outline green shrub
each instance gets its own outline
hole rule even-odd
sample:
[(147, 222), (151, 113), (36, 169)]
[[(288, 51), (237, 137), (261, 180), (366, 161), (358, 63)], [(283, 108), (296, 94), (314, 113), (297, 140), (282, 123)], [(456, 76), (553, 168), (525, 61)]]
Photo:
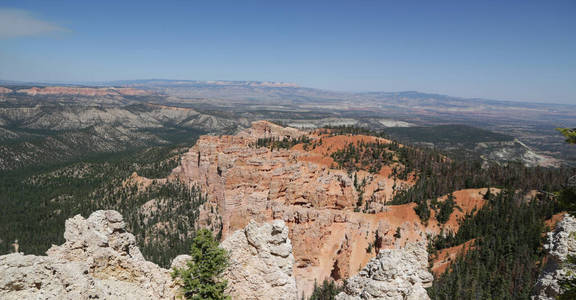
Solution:
[(190, 253), (192, 259), (187, 263), (186, 267), (175, 269), (172, 274), (181, 286), (183, 296), (187, 299), (199, 300), (204, 299), (214, 300), (231, 299), (224, 293), (227, 286), (227, 281), (220, 278), (221, 273), (225, 270), (228, 265), (228, 255), (226, 250), (218, 247), (218, 242), (214, 237), (212, 232), (206, 229), (200, 229), (193, 241)]
[(342, 291), (342, 287), (337, 285), (333, 280), (324, 280), (322, 284), (319, 287), (315, 281), (313, 293), (308, 300), (330, 300), (334, 299), (336, 295)]

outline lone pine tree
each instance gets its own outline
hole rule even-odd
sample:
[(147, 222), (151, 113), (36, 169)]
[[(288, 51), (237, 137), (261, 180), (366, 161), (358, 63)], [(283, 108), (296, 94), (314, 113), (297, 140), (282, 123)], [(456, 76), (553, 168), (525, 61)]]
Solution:
[(193, 241), (190, 252), (191, 260), (187, 262), (186, 267), (174, 269), (172, 276), (177, 279), (182, 288), (182, 292), (185, 299), (202, 300), (200, 299), (216, 300), (231, 299), (224, 293), (228, 282), (220, 277), (222, 273), (228, 265), (228, 255), (226, 251), (218, 246), (218, 242), (214, 237), (211, 231), (204, 229), (200, 229)]

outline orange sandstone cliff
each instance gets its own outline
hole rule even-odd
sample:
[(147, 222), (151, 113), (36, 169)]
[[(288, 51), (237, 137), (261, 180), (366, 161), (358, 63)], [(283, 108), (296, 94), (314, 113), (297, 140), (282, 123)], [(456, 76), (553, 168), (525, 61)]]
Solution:
[[(265, 121), (253, 122), (252, 127), (232, 136), (202, 136), (182, 159), (180, 166), (174, 170), (169, 179), (200, 186), (208, 195), (208, 200), (201, 213), (197, 225), (222, 231), (223, 238), (244, 227), (252, 220), (259, 222), (281, 219), (288, 225), (295, 261), (294, 273), (299, 294), (310, 295), (315, 283), (331, 277), (337, 281), (357, 274), (380, 249), (399, 248), (410, 242), (426, 241), (428, 235), (441, 233), (442, 227), (433, 218), (424, 226), (414, 211), (414, 203), (399, 205), (387, 205), (397, 191), (410, 187), (416, 179), (416, 173), (407, 180), (396, 179), (392, 174), (392, 166), (383, 166), (379, 172), (358, 171), (354, 174), (336, 168), (330, 154), (351, 143), (372, 142), (390, 143), (386, 140), (378, 137), (358, 135), (342, 135), (334, 136), (319, 132), (306, 132), (291, 128), (287, 128)], [(474, 189), (454, 192), (455, 201), (463, 211), (457, 210), (447, 223), (447, 230), (457, 230), (458, 219), (475, 208), (479, 209), (483, 204), (482, 195), (486, 189)], [(255, 146), (260, 138), (296, 138), (307, 135), (311, 142), (306, 145), (298, 144), (289, 149), (273, 149)], [(362, 194), (355, 185), (354, 175), (357, 181), (366, 181)], [(356, 207), (359, 197), (369, 206), (360, 208)]]

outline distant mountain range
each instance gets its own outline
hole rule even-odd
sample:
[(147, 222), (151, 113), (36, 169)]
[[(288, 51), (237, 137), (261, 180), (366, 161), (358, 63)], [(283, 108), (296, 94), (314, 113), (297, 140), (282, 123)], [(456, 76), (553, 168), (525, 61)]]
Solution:
[(211, 89), (218, 88), (233, 88), (256, 91), (263, 90), (295, 94), (304, 93), (308, 94), (314, 92), (320, 98), (330, 97), (345, 98), (352, 96), (359, 96), (373, 98), (383, 98), (392, 99), (405, 98), (427, 100), (434, 99), (440, 101), (469, 101), (486, 103), (490, 103), (496, 105), (505, 105), (516, 106), (520, 104), (525, 105), (538, 107), (545, 106), (557, 106), (576, 107), (576, 104), (568, 104), (537, 102), (500, 100), (480, 98), (470, 98), (450, 96), (441, 94), (429, 93), (414, 91), (406, 91), (390, 92), (384, 91), (350, 92), (332, 91), (328, 90), (298, 86), (297, 84), (284, 82), (262, 81), (220, 80), (200, 80), (156, 79), (141, 79), (137, 80), (122, 80), (95, 82), (52, 82), (34, 81), (30, 82), (7, 80), (0, 80), (0, 86), (12, 85), (29, 86), (82, 86), (91, 87), (95, 86), (118, 87), (136, 87), (146, 89), (177, 88)]
[[(293, 84), (255, 81), (203, 81), (150, 79), (74, 84), (32, 83), (9, 81), (0, 81), (0, 108), (4, 119), (0, 121), (0, 132), (2, 137), (29, 135), (18, 131), (22, 125), (33, 130), (40, 120), (52, 119), (51, 124), (84, 124), (77, 129), (85, 129), (87, 124), (91, 126), (122, 126), (122, 116), (129, 116), (128, 121), (139, 126), (129, 128), (128, 141), (139, 135), (134, 130), (169, 127), (182, 129), (221, 132), (245, 127), (251, 121), (265, 119), (301, 127), (316, 127), (328, 125), (354, 125), (380, 130), (390, 127), (460, 125), (472, 126), (515, 138), (522, 144), (515, 144), (514, 148), (522, 150), (503, 157), (507, 159), (523, 151), (524, 145), (537, 155), (549, 156), (566, 161), (576, 161), (576, 149), (565, 144), (561, 135), (555, 131), (555, 127), (576, 127), (576, 105), (535, 103), (463, 98), (412, 91), (396, 92), (368, 92), (356, 93), (331, 91), (297, 86)], [(75, 117), (67, 119), (69, 109), (81, 112), (88, 121)], [(94, 105), (103, 107), (114, 115), (107, 116)], [(158, 141), (164, 140), (160, 135), (155, 134), (148, 139)], [(41, 130), (60, 130), (56, 128), (41, 126)], [(186, 109), (189, 113), (185, 117), (180, 109)], [(431, 143), (427, 141), (410, 140), (416, 143)], [(100, 121), (94, 123), (93, 116), (98, 116)], [(30, 114), (32, 106), (36, 114)]]

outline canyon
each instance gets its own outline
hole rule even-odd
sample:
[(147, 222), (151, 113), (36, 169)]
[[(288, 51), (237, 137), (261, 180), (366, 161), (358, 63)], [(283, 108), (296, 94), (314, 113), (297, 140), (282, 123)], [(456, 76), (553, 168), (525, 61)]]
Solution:
[[(193, 147), (183, 155), (180, 164), (168, 178), (192, 185), (197, 185), (208, 194), (208, 201), (204, 204), (197, 222), (199, 227), (207, 227), (221, 232), (224, 239), (233, 232), (246, 226), (252, 220), (263, 222), (279, 219), (284, 221), (289, 228), (295, 261), (295, 274), (299, 295), (310, 295), (315, 283), (327, 279), (342, 280), (355, 275), (382, 249), (400, 248), (410, 243), (427, 241), (428, 236), (458, 229), (458, 220), (471, 211), (482, 207), (484, 195), (487, 189), (468, 189), (454, 192), (454, 200), (460, 209), (455, 211), (445, 224), (439, 224), (434, 217), (435, 211), (427, 223), (423, 224), (414, 210), (415, 203), (399, 205), (386, 205), (396, 193), (412, 185), (417, 175), (412, 173), (407, 180), (398, 179), (393, 173), (393, 167), (402, 168), (402, 164), (385, 165), (376, 174), (361, 170), (352, 174), (336, 167), (330, 154), (350, 144), (373, 142), (386, 143), (391, 141), (377, 137), (358, 135), (332, 135), (316, 131), (306, 132), (264, 121), (253, 122), (251, 127), (233, 136), (201, 136)], [(297, 144), (288, 149), (273, 149), (255, 146), (259, 139), (291, 139), (300, 138), (305, 135), (311, 140), (308, 144)], [(357, 207), (358, 201), (368, 204), (363, 207)], [(365, 183), (360, 190), (355, 181)], [(447, 197), (442, 197), (437, 201), (444, 201)]]
[[(176, 231), (177, 239), (191, 239), (195, 228), (209, 228), (222, 240), (221, 246), (228, 250), (231, 264), (224, 277), (229, 281), (228, 292), (235, 299), (297, 299), (310, 296), (316, 286), (325, 280), (334, 281), (344, 288), (338, 299), (396, 299), (425, 299), (434, 277), (439, 278), (459, 256), (475, 248), (475, 239), (467, 238), (429, 255), (425, 246), (435, 238), (459, 231), (463, 219), (495, 201), (495, 196), (503, 192), (497, 188), (464, 188), (426, 201), (430, 207), (429, 216), (424, 219), (418, 212), (418, 203), (397, 203), (398, 196), (417, 186), (424, 172), (408, 164), (402, 151), (424, 151), (377, 136), (359, 133), (349, 134), (335, 128), (301, 130), (265, 121), (257, 121), (233, 135), (201, 135), (193, 146), (172, 154), (170, 166), (161, 177), (145, 177), (135, 172), (129, 173), (110, 190), (111, 203), (135, 205), (137, 210), (123, 208), (128, 217), (126, 223), (117, 211), (96, 211), (86, 219), (78, 215), (66, 221), (65, 244), (48, 249), (47, 256), (34, 256), (15, 253), (0, 257), (0, 271), (12, 275), (0, 283), (0, 292), (7, 297), (25, 297), (29, 295), (70, 295), (79, 297), (110, 294), (110, 297), (169, 298), (175, 295), (177, 288), (169, 275), (170, 260), (185, 251), (172, 252), (167, 261), (158, 262), (162, 267), (145, 260), (136, 243), (143, 247), (162, 231), (148, 231), (151, 227)], [(140, 195), (163, 186), (194, 188), (203, 193), (202, 198), (189, 198), (165, 199), (159, 194), (144, 197), (132, 204)], [(180, 223), (152, 214), (164, 206), (169, 206), (173, 214), (187, 207), (191, 208), (189, 227), (181, 232)], [(360, 152), (384, 149), (366, 164), (364, 160), (341, 155), (351, 150), (360, 157), (367, 157)], [(539, 196), (537, 190), (519, 191), (518, 201), (529, 203)], [(454, 201), (454, 209), (442, 217), (442, 204)], [(188, 256), (178, 256), (172, 262), (172, 267), (184, 265)], [(119, 285), (126, 294), (114, 294)], [(547, 223), (552, 224), (559, 219), (558, 214)], [(70, 282), (70, 274), (82, 280)], [(441, 155), (439, 163), (451, 159)], [(128, 234), (127, 226), (137, 235)], [(543, 282), (553, 282), (543, 277)]]
[[(129, 133), (119, 132), (114, 133), (129, 141), (137, 138), (132, 132), (136, 130), (161, 129), (199, 129), (212, 134), (231, 133), (250, 126), (251, 121), (266, 119), (301, 128), (320, 128), (325, 126), (352, 125), (379, 131), (384, 130), (397, 140), (423, 145), (500, 163), (519, 160), (530, 166), (540, 165), (558, 166), (569, 162), (574, 156), (574, 149), (565, 145), (561, 136), (553, 130), (560, 124), (574, 124), (573, 108), (565, 105), (516, 104), (512, 102), (461, 98), (414, 92), (384, 93), (344, 93), (299, 87), (285, 83), (241, 81), (197, 81), (143, 80), (100, 83), (89, 85), (56, 85), (32, 83), (0, 82), (0, 110), (9, 109), (10, 116), (0, 111), (0, 139), (13, 140), (34, 140), (39, 133), (54, 135), (62, 134), (64, 130), (78, 130), (92, 125), (92, 119), (102, 119), (103, 123), (98, 123), (93, 126), (119, 125)], [(25, 145), (19, 147), (34, 152), (53, 147), (56, 142), (45, 145)], [(41, 128), (50, 132), (26, 131), (38, 124), (36, 118), (52, 120)], [(115, 117), (107, 118), (102, 114), (126, 116), (131, 126), (116, 122)], [(140, 141), (130, 146), (158, 144), (162, 137), (156, 136), (156, 140)], [(21, 161), (42, 161), (31, 154), (14, 157)], [(16, 156), (17, 149), (3, 149), (4, 154)], [(81, 114), (86, 123), (77, 124), (75, 114)], [(163, 107), (165, 111), (155, 111), (151, 117), (146, 111), (157, 110), (151, 107)], [(190, 112), (183, 119), (176, 111), (181, 109)], [(446, 134), (447, 126), (462, 134)], [(66, 111), (69, 106), (76, 107), (73, 112)], [(77, 140), (77, 137), (66, 137), (65, 140)]]

